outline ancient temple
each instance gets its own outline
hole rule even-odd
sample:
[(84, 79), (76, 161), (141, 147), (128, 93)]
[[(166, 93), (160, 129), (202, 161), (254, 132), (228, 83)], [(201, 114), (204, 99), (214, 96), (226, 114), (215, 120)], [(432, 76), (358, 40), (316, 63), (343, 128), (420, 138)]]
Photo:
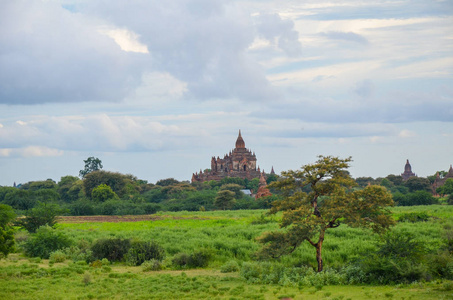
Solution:
[(264, 170), (261, 174), (259, 183), (259, 187), (257, 192), (255, 196), (255, 199), (258, 199), (262, 197), (270, 196), (272, 195), (268, 188), (267, 189), (267, 184), (264, 172)]
[(411, 167), (411, 166), (408, 159), (407, 160), (404, 171), (401, 175), (403, 179), (403, 181), (405, 181), (412, 177), (416, 176), (416, 174), (412, 172)]
[(436, 190), (437, 188), (444, 185), (448, 178), (449, 179), (453, 179), (453, 168), (451, 164), (448, 173), (442, 178), (440, 178), (440, 176), (438, 172), (436, 174), (436, 178), (432, 186), (433, 186), (433, 192), (436, 196)]
[(239, 134), (237, 138), (235, 148), (227, 154), (225, 154), (223, 158), (217, 157), (212, 157), (211, 162), (211, 169), (209, 170), (201, 171), (192, 175), (192, 182), (201, 182), (213, 180), (219, 181), (226, 177), (238, 177), (249, 180), (260, 177), (261, 172), (259, 166), (257, 169), (257, 161), (255, 153), (245, 147), (245, 143), (241, 135), (241, 131), (239, 129)]

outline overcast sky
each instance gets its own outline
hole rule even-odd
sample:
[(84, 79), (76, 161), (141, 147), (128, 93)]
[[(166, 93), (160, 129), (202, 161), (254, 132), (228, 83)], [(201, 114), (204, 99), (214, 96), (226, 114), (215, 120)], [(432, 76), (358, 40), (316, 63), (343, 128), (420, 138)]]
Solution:
[(50, 178), (58, 182), (65, 175), (77, 176), (87, 157), (94, 156), (101, 159), (106, 170), (132, 174), (151, 182), (170, 177), (188, 181), (194, 172), (210, 167), (211, 156), (224, 156), (233, 148), (240, 128), (247, 147), (256, 153), (259, 166), (269, 173), (272, 165), (277, 173), (316, 161), (316, 155), (353, 156), (351, 175), (377, 177), (402, 173), (407, 158), (411, 162), (413, 171), (420, 176), (432, 175), (438, 170), (447, 170), (453, 162), (453, 2), (449, 0), (380, 0), (240, 1), (186, 0), (171, 1), (69, 0), (1, 0), (0, 5), (0, 186)]

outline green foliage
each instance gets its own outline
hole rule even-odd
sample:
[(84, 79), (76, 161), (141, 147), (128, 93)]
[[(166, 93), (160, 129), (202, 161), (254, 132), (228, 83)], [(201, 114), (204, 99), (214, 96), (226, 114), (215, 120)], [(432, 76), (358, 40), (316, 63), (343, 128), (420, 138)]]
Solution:
[(227, 190), (220, 190), (217, 194), (216, 199), (215, 197), (214, 205), (220, 209), (224, 210), (230, 208), (234, 205), (235, 201), (235, 193), (231, 191)]
[(423, 190), (420, 190), (410, 193), (404, 195), (399, 193), (393, 195), (394, 200), (397, 204), (398, 205), (403, 206), (424, 205), (429, 205), (434, 204), (437, 202), (436, 200), (431, 193)]
[(163, 267), (161, 261), (156, 259), (152, 259), (150, 260), (144, 261), (141, 265), (142, 269), (144, 272), (151, 271), (158, 271), (163, 269)]
[(36, 232), (39, 227), (46, 225), (52, 227), (57, 223), (57, 216), (61, 215), (67, 212), (67, 210), (59, 208), (58, 204), (52, 203), (46, 203), (38, 202), (37, 206), (26, 212), (25, 218), (18, 220), (17, 225), (23, 228), (32, 233)]
[(58, 182), (58, 186), (57, 190), (60, 197), (64, 202), (72, 202), (78, 199), (79, 198), (79, 194), (82, 188), (82, 182), (78, 177), (72, 176), (63, 176), (65, 177), (61, 177), (60, 181)]
[(91, 172), (99, 170), (103, 168), (102, 163), (103, 162), (99, 159), (94, 157), (88, 157), (87, 160), (84, 160), (85, 165), (83, 170), (80, 170), (79, 175), (79, 176), (83, 178)]
[(236, 272), (240, 270), (240, 267), (237, 261), (235, 260), (231, 260), (225, 263), (225, 264), (221, 266), (220, 271), (221, 272), (223, 273)]
[(134, 266), (138, 266), (142, 264), (146, 261), (152, 260), (152, 259), (160, 261), (164, 260), (165, 254), (165, 250), (158, 244), (154, 241), (150, 242), (146, 241), (133, 241), (131, 244), (126, 256), (127, 263)]
[(100, 184), (100, 185), (94, 188), (91, 193), (91, 199), (98, 202), (104, 202), (111, 199), (117, 199), (118, 197), (115, 192), (111, 189), (111, 187), (105, 184)]
[(174, 256), (172, 260), (172, 264), (177, 267), (180, 268), (201, 268), (206, 267), (209, 263), (209, 262), (212, 257), (212, 252), (206, 249), (195, 250), (192, 254), (189, 255), (185, 253), (179, 253)]
[(5, 257), (15, 249), (14, 231), (10, 225), (12, 221), (17, 217), (12, 208), (12, 207), (4, 204), (0, 204), (0, 258)]
[(346, 275), (345, 275), (333, 270), (328, 270), (321, 272), (315, 272), (312, 268), (304, 267), (287, 267), (280, 263), (270, 262), (244, 262), (241, 268), (240, 273), (241, 277), (250, 283), (275, 284), (286, 286), (317, 286), (321, 287), (325, 285), (338, 285), (346, 283)]
[(161, 186), (166, 186), (175, 185), (180, 183), (179, 181), (173, 178), (169, 178), (165, 179), (162, 179), (156, 182), (156, 185)]
[(70, 214), (74, 216), (78, 216), (95, 215), (95, 210), (93, 202), (86, 199), (80, 199), (74, 202), (69, 206)]
[[(281, 191), (283, 199), (279, 201), (275, 201), (270, 213), (284, 212), (280, 226), (288, 230), (284, 231), (266, 233), (258, 239), (264, 245), (258, 255), (262, 257), (269, 256), (274, 258), (291, 253), (304, 241), (308, 241), (315, 248), (318, 265), (318, 271), (322, 271), (323, 267), (321, 251), (325, 236), (325, 231), (330, 228), (336, 228), (342, 223), (355, 227), (371, 228), (376, 232), (381, 233), (390, 227), (394, 222), (387, 207), (393, 205), (392, 196), (381, 186), (368, 186), (361, 190), (353, 190), (355, 183), (346, 170), (352, 158), (343, 159), (327, 156), (328, 157), (319, 156), (318, 162), (303, 166), (301, 171), (292, 171), (282, 172), (282, 180), (275, 182), (270, 186)], [(310, 186), (310, 192), (303, 191), (305, 186)]]
[(65, 252), (62, 250), (57, 250), (51, 253), (50, 254), (49, 259), (49, 263), (60, 263), (64, 262), (67, 258)]
[(30, 238), (25, 241), (22, 246), (26, 255), (30, 257), (38, 257), (47, 259), (52, 252), (71, 246), (72, 242), (67, 236), (60, 231), (55, 230), (49, 226), (42, 226), (37, 229), (35, 234), (31, 235)]
[(357, 263), (358, 268), (352, 268), (347, 271), (349, 277), (361, 278), (361, 282), (368, 283), (378, 283), (382, 284), (397, 283), (409, 283), (415, 281), (426, 279), (428, 274), (428, 268), (421, 260), (425, 253), (425, 248), (421, 242), (415, 239), (411, 233), (405, 232), (390, 232), (384, 236), (377, 252), (366, 255), (361, 259)]
[(244, 188), (240, 185), (231, 183), (229, 184), (224, 184), (220, 187), (220, 191), (228, 190), (234, 193), (234, 197), (235, 199), (239, 199), (244, 197), (244, 195), (241, 190)]
[(412, 212), (410, 213), (406, 213), (400, 216), (398, 220), (400, 222), (410, 222), (412, 223), (429, 221), (430, 217), (426, 212)]
[(453, 195), (453, 179), (451, 178), (450, 178), (445, 181), (444, 185), (441, 186), (436, 189), (436, 192), (441, 195)]
[(6, 204), (18, 210), (26, 210), (31, 209), (34, 205), (35, 203), (33, 197), (33, 193), (32, 191), (24, 190), (16, 188), (11, 188), (13, 189), (8, 189), (7, 192), (4, 197), (3, 204)]
[(111, 261), (121, 261), (128, 252), (131, 246), (131, 241), (128, 239), (115, 238), (113, 239), (100, 239), (94, 242), (91, 248), (93, 258), (98, 260), (105, 258)]
[(413, 176), (415, 177), (410, 177), (404, 184), (405, 186), (409, 188), (409, 192), (422, 191), (430, 192), (431, 190), (431, 185), (428, 179), (423, 177), (417, 177)]
[[(100, 170), (89, 173), (85, 176), (83, 180), (83, 186), (85, 193), (87, 197), (91, 197), (93, 189), (97, 187), (102, 184), (109, 186), (120, 198), (127, 196), (134, 193), (138, 191), (139, 187), (136, 183), (135, 179), (131, 176), (113, 172)], [(131, 189), (137, 190), (132, 192), (131, 193)]]

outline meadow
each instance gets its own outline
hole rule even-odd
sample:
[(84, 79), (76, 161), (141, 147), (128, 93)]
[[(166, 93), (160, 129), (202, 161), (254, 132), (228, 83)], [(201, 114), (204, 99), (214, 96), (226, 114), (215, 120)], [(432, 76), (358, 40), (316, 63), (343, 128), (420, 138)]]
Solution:
[[(284, 257), (277, 262), (257, 263), (254, 254), (261, 246), (254, 240), (264, 232), (277, 229), (279, 216), (268, 216), (264, 210), (241, 210), (235, 211), (183, 212), (169, 212), (154, 214), (152, 220), (141, 220), (130, 222), (84, 222), (74, 217), (60, 220), (56, 230), (65, 234), (77, 245), (91, 245), (98, 239), (115, 238), (157, 242), (165, 251), (166, 255), (160, 271), (149, 271), (140, 266), (132, 266), (122, 262), (103, 262), (96, 264), (66, 259), (61, 262), (37, 258), (29, 258), (20, 253), (11, 254), (5, 259), (0, 260), (0, 299), (174, 299), (178, 298), (195, 299), (278, 299), (282, 298), (307, 299), (453, 299), (453, 282), (444, 278), (394, 284), (372, 284), (354, 283), (342, 270), (364, 255), (375, 252), (381, 240), (369, 231), (343, 225), (327, 232), (323, 252), (324, 263), (327, 270), (320, 275), (311, 270), (316, 264), (313, 246), (305, 243), (290, 255)], [(411, 235), (423, 245), (426, 254), (434, 253), (444, 246), (453, 229), (453, 206), (430, 205), (432, 206), (393, 207), (392, 212), (397, 220), (414, 213), (428, 215), (428, 219), (421, 222), (399, 222), (391, 231)], [(209, 264), (202, 268), (175, 267), (171, 260), (181, 253), (191, 254), (201, 249), (210, 254)], [(280, 274), (275, 278), (275, 272), (264, 276), (251, 274), (260, 268), (279, 270)], [(240, 267), (236, 270), (224, 270), (232, 261)], [(26, 233), (18, 232), (17, 237), (18, 241), (27, 239)], [(284, 269), (298, 266), (299, 269)]]

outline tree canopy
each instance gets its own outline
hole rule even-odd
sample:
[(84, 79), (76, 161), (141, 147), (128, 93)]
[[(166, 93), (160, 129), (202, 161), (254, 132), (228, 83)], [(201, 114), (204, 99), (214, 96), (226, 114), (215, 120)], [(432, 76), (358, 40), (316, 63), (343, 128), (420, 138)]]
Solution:
[[(382, 233), (395, 223), (387, 207), (393, 205), (393, 201), (391, 195), (384, 187), (371, 185), (359, 190), (353, 188), (356, 184), (347, 171), (351, 158), (341, 159), (337, 157), (325, 156), (319, 156), (315, 163), (306, 165), (297, 171), (290, 170), (282, 173), (282, 179), (269, 185), (282, 192), (283, 199), (274, 202), (270, 213), (284, 212), (279, 226), (287, 230), (266, 233), (258, 239), (264, 245), (258, 255), (276, 258), (294, 251), (302, 242), (306, 241), (316, 248), (317, 267), (318, 271), (323, 271), (322, 248), (326, 229), (338, 227), (343, 223), (356, 227), (371, 228), (374, 232)], [(310, 192), (304, 192), (306, 186), (310, 187)]]
[(102, 161), (98, 158), (92, 157), (88, 157), (87, 160), (84, 160), (85, 166), (83, 170), (80, 170), (79, 175), (79, 176), (83, 178), (88, 174), (94, 171), (95, 171), (99, 170), (103, 168), (102, 163)]

